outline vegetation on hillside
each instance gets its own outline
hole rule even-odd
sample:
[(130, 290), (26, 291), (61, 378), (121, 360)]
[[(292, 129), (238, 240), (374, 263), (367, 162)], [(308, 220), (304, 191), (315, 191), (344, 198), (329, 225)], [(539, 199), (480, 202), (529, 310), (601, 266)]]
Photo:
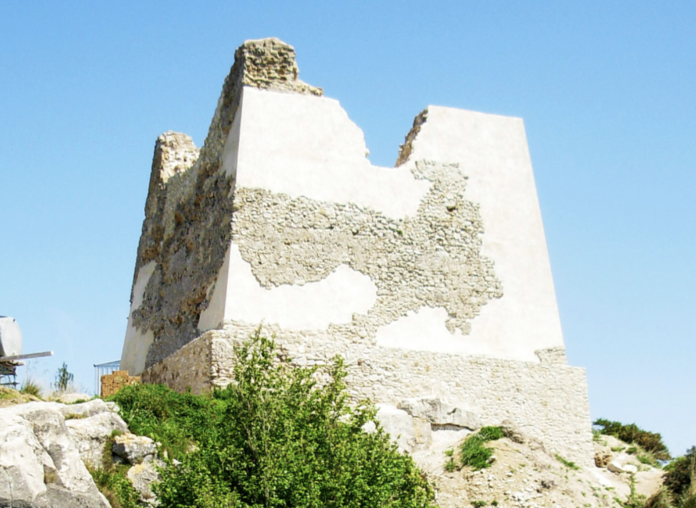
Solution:
[(624, 424), (604, 419), (599, 419), (592, 423), (598, 428), (599, 433), (613, 436), (627, 443), (633, 443), (640, 446), (646, 451), (651, 453), (656, 460), (669, 460), (671, 457), (667, 447), (662, 440), (661, 434), (647, 431), (640, 429), (636, 424)]
[(680, 497), (690, 494), (696, 497), (696, 447), (691, 447), (684, 456), (677, 458), (665, 467), (664, 486), (673, 496)]
[(106, 497), (112, 508), (138, 508), (140, 496), (127, 477), (129, 466), (124, 464), (114, 464), (112, 457), (112, 449), (114, 442), (114, 437), (122, 433), (115, 429), (106, 441), (102, 454), (101, 467), (95, 468), (87, 467), (101, 493)]
[[(663, 488), (647, 500), (643, 497), (636, 495), (633, 489), (628, 501), (623, 505), (629, 508), (696, 508), (696, 447), (691, 447), (684, 456), (676, 458), (664, 466)], [(604, 419), (597, 419), (594, 424), (600, 434), (615, 436), (622, 441), (633, 445), (626, 450), (627, 453), (636, 453), (640, 461), (660, 468), (658, 461), (666, 462), (672, 458), (660, 434), (646, 431), (641, 429), (635, 424), (624, 424)]]
[(445, 470), (451, 472), (462, 467), (467, 466), (471, 467), (475, 470), (483, 469), (490, 466), (490, 460), (493, 454), (493, 450), (483, 445), (487, 442), (500, 439), (504, 436), (501, 427), (493, 426), (483, 427), (477, 432), (468, 436), (460, 448), (459, 463), (458, 465), (452, 449), (445, 454), (449, 457), (445, 465)]
[(346, 372), (342, 359), (336, 358), (326, 367), (298, 368), (277, 352), (274, 342), (258, 335), (235, 349), (234, 381), (225, 389), (215, 391), (209, 396), (176, 393), (162, 386), (134, 385), (125, 387), (113, 397), (132, 431), (152, 438), (161, 443), (169, 462), (155, 490), (163, 507), (261, 507), (282, 506), (305, 507), (429, 507), (434, 499), (433, 489), (409, 456), (400, 454), (379, 425), (373, 433), (363, 431), (364, 424), (375, 419), (375, 407), (366, 404), (353, 407), (348, 404), (344, 381)]

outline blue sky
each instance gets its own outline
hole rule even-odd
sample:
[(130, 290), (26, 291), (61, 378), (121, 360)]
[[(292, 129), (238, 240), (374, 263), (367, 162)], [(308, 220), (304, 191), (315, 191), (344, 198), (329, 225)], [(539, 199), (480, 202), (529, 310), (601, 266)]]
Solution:
[(592, 416), (631, 422), (662, 434), (673, 453), (680, 454), (696, 442), (696, 127), (696, 10), (694, 2), (459, 1), (443, 2), (177, 2), (0, 2), (0, 215), (3, 233), (0, 248), (0, 314), (15, 316), (23, 331), (25, 352), (54, 350), (55, 357), (31, 362), (33, 374), (51, 381), (63, 360), (85, 388), (93, 389), (93, 364), (120, 358), (132, 279), (155, 138), (166, 129), (185, 132), (202, 144), (236, 47), (247, 39), (276, 36), (296, 47), (302, 79), (339, 101), (364, 132), (373, 163), (391, 166), (415, 115), (429, 103), (525, 118), (570, 364), (587, 368)]

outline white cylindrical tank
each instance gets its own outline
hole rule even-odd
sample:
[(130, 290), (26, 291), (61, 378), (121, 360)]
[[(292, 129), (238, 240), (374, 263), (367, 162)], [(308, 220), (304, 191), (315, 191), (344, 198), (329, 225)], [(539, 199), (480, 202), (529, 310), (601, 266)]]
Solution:
[(0, 357), (20, 355), (22, 352), (22, 335), (19, 327), (15, 319), (11, 317), (0, 316)]

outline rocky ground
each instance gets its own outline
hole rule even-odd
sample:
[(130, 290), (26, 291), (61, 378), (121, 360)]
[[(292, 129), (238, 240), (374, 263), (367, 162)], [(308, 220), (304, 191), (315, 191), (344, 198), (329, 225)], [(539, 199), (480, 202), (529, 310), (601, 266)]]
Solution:
[(448, 473), (444, 468), (447, 458), (443, 452), (440, 467), (434, 468), (431, 460), (427, 466), (438, 490), (437, 504), (442, 508), (477, 506), (496, 506), (500, 508), (575, 507), (621, 507), (631, 494), (632, 483), (636, 494), (648, 497), (661, 487), (662, 470), (641, 463), (635, 455), (624, 453), (629, 446), (609, 436), (602, 436), (595, 444), (597, 456), (610, 459), (605, 465), (612, 465), (613, 472), (605, 467), (581, 468), (547, 452), (541, 443), (522, 437), (515, 440), (505, 438), (487, 443), (494, 451), (494, 460), (490, 466), (477, 472), (467, 467)]
[(39, 401), (40, 399), (32, 395), (25, 394), (10, 388), (0, 386), (0, 408), (9, 407), (18, 404), (34, 401)]
[[(114, 404), (95, 399), (84, 402), (66, 403), (51, 401), (40, 401), (35, 397), (4, 389), (0, 395), (4, 407), (0, 408), (0, 507), (29, 508), (109, 508), (110, 504), (97, 488), (88, 468), (95, 469), (101, 467), (105, 460), (137, 466), (128, 470), (129, 478), (141, 495), (144, 502), (153, 502), (149, 484), (155, 477), (156, 448), (151, 439), (130, 434), (125, 423), (118, 414)], [(64, 401), (80, 401), (90, 397), (85, 395), (63, 396)], [(111, 453), (104, 453), (111, 446)]]
[[(446, 471), (445, 465), (451, 456), (456, 458), (461, 444), (471, 433), (466, 427), (478, 427), (475, 416), (436, 400), (415, 400), (404, 401), (403, 410), (383, 405), (378, 413), (384, 427), (394, 435), (400, 448), (409, 452), (437, 487), (437, 506), (442, 508), (496, 506), (502, 508), (527, 508), (622, 507), (629, 497), (637, 495), (650, 496), (661, 487), (662, 470), (648, 465), (642, 451), (609, 436), (595, 436), (595, 467), (581, 468), (559, 456), (548, 452), (540, 441), (529, 438), (516, 429), (513, 422), (501, 422), (506, 437), (486, 444), (494, 451), (488, 468), (476, 471), (469, 467)], [(84, 395), (63, 396), (62, 402), (45, 402), (9, 389), (0, 391), (0, 506), (54, 508), (82, 506), (106, 508), (110, 504), (99, 492), (88, 469), (99, 469), (105, 459), (104, 449), (111, 447), (113, 462), (132, 465), (127, 476), (139, 492), (144, 503), (156, 503), (149, 486), (157, 477), (156, 469), (157, 459), (156, 444), (148, 438), (130, 434), (115, 405), (98, 399), (82, 402)]]

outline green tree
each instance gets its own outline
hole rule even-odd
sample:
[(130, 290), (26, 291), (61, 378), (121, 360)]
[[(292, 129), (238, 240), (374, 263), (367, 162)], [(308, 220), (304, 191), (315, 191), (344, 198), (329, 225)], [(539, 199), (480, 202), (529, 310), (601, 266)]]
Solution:
[(56, 374), (55, 385), (56, 389), (64, 393), (68, 388), (69, 384), (73, 381), (74, 375), (67, 370), (67, 365), (64, 361), (62, 365), (58, 370)]

